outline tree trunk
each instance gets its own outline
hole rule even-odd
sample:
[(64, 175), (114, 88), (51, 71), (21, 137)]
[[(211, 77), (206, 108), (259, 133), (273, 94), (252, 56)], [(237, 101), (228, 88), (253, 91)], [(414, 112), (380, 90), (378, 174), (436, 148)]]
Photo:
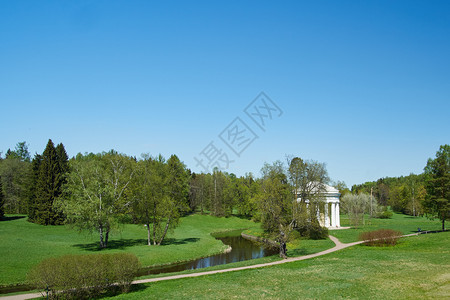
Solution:
[(159, 245), (161, 244), (167, 232), (169, 227), (170, 221), (171, 218), (169, 217), (166, 224), (165, 229), (158, 244)]
[(148, 244), (150, 247), (151, 243), (151, 235), (150, 228), (149, 224), (146, 224), (148, 233)]
[(109, 235), (109, 228), (108, 228), (105, 235), (105, 239), (104, 248), (106, 248), (108, 243)]
[(100, 246), (101, 248), (105, 248), (104, 241), (103, 232), (103, 228), (101, 225), (99, 228), (100, 242)]
[(281, 258), (286, 259), (287, 259), (287, 258), (286, 251), (287, 253), (286, 247), (286, 243), (284, 241), (280, 241), (280, 250), (279, 254)]

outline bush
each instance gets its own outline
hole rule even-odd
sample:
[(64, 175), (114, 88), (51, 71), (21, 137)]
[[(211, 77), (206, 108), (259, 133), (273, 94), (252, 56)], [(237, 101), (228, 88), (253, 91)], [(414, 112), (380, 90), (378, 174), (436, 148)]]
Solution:
[(328, 236), (328, 229), (325, 227), (321, 227), (319, 223), (317, 222), (310, 222), (312, 223), (307, 223), (299, 225), (296, 229), (302, 237), (307, 237), (314, 240), (322, 239), (326, 239)]
[(389, 219), (391, 218), (393, 214), (392, 212), (388, 210), (385, 210), (377, 214), (377, 218), (384, 219)]
[(379, 230), (368, 232), (364, 232), (359, 235), (359, 240), (365, 241), (364, 245), (373, 246), (395, 246), (398, 240), (402, 235), (402, 232), (390, 229), (381, 229)]
[(139, 263), (136, 255), (125, 253), (119, 253), (117, 254), (83, 255), (68, 255), (56, 258), (45, 259), (31, 270), (28, 275), (28, 279), (31, 284), (42, 290), (47, 290), (50, 298), (91, 298), (114, 286), (119, 286), (123, 292), (127, 292), (139, 268)]

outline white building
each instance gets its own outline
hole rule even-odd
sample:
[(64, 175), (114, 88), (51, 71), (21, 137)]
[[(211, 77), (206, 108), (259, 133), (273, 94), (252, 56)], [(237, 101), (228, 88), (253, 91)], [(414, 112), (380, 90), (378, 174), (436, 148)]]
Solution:
[[(323, 184), (323, 190), (324, 195), (323, 196), (324, 200), (318, 209), (317, 213), (317, 217), (319, 222), (321, 226), (331, 229), (340, 227), (339, 197), (341, 192), (335, 188), (325, 184)], [(298, 198), (297, 201), (300, 202), (302, 198)], [(306, 199), (306, 203), (310, 202)]]

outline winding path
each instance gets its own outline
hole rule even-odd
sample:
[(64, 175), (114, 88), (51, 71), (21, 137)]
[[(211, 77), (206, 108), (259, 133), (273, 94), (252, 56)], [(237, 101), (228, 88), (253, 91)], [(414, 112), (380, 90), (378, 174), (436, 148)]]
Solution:
[[(320, 252), (308, 255), (288, 258), (283, 260), (247, 266), (218, 270), (209, 271), (187, 274), (175, 275), (157, 278), (144, 279), (133, 281), (132, 285), (133, 284), (137, 284), (154, 282), (177, 279), (186, 278), (196, 277), (221, 273), (251, 269), (260, 268), (275, 265), (304, 260), (320, 256), (334, 252), (359, 244), (364, 243), (364, 241), (360, 241), (351, 243), (342, 243), (335, 237), (330, 235), (329, 238), (335, 243), (334, 247)], [(43, 296), (41, 293), (32, 293), (30, 294), (23, 294), (11, 296), (0, 297), (1, 300), (16, 300), (31, 299)], [(412, 233), (414, 234), (403, 235), (403, 237), (418, 235), (420, 233)]]

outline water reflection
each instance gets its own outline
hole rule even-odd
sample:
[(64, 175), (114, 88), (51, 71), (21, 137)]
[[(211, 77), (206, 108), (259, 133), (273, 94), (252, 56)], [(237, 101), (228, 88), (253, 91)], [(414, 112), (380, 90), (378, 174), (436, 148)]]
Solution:
[(151, 274), (155, 274), (175, 272), (204, 268), (219, 265), (254, 259), (273, 255), (277, 254), (277, 249), (268, 248), (263, 245), (247, 240), (241, 237), (240, 232), (233, 232), (231, 236), (216, 236), (216, 238), (222, 241), (226, 245), (230, 245), (233, 249), (228, 253), (223, 253), (191, 261), (184, 263), (156, 268), (144, 268), (139, 276)]

